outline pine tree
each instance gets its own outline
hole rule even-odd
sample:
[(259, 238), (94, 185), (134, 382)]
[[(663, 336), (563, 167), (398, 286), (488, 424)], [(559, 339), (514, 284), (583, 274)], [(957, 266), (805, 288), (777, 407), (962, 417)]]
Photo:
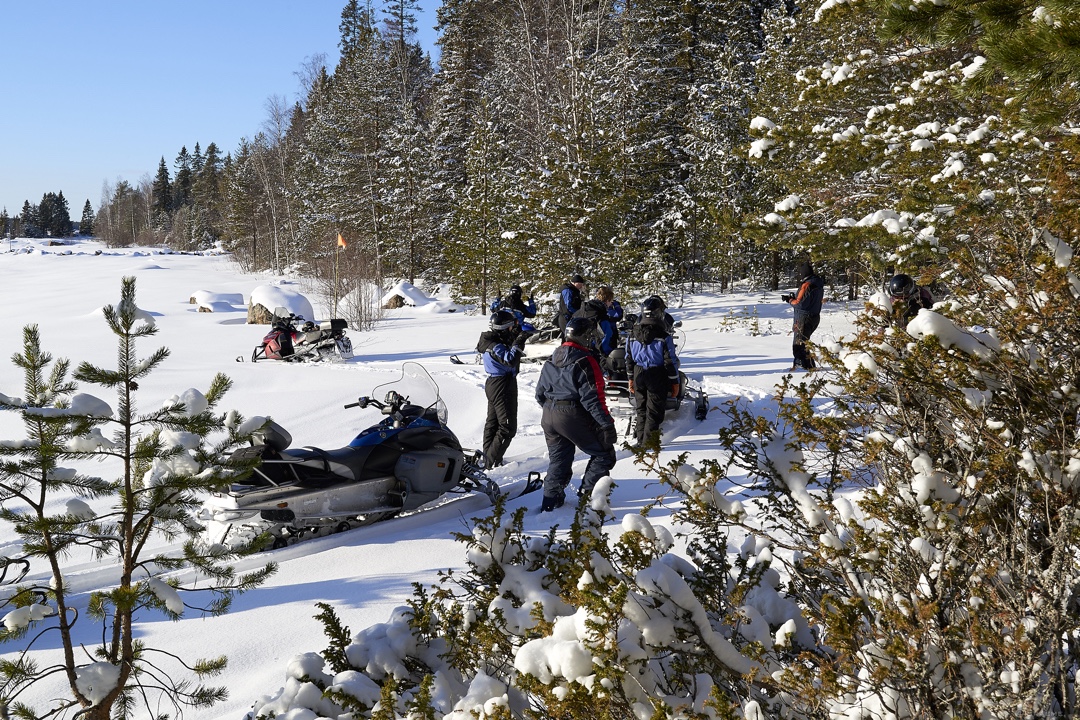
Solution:
[(985, 93), (994, 85), (1004, 85), (1014, 92), (1027, 118), (1043, 124), (1075, 120), (1080, 112), (1080, 43), (1075, 30), (1080, 22), (1080, 8), (1071, 0), (1048, 0), (1036, 3), (1023, 0), (954, 0), (948, 3), (894, 3), (877, 0), (874, 4), (884, 17), (884, 32), (890, 37), (910, 37), (931, 45), (976, 46), (986, 62), (973, 77), (967, 91), (973, 95)]
[[(0, 395), (0, 407), (22, 414), (27, 440), (0, 443), (0, 487), (7, 498), (20, 498), (20, 507), (0, 507), (0, 521), (12, 523), (22, 540), (23, 560), (38, 559), (52, 567), (50, 583), (14, 587), (14, 603), (25, 608), (25, 623), (10, 623), (2, 634), (9, 643), (41, 625), (56, 631), (65, 655), (58, 668), (39, 668), (25, 657), (43, 634), (31, 633), (25, 651), (0, 668), (4, 681), (4, 710), (29, 718), (40, 713), (19, 698), (30, 688), (58, 679), (69, 687), (59, 706), (98, 720), (109, 720), (115, 712), (130, 712), (141, 700), (152, 715), (160, 711), (162, 702), (176, 709), (209, 707), (226, 696), (225, 689), (202, 685), (201, 680), (219, 673), (227, 661), (221, 657), (186, 662), (138, 637), (139, 619), (152, 611), (174, 618), (191, 611), (218, 615), (227, 612), (232, 596), (256, 587), (275, 571), (272, 564), (240, 576), (227, 564), (238, 556), (225, 555), (197, 540), (198, 527), (192, 516), (203, 494), (246, 469), (221, 460), (245, 436), (239, 415), (214, 411), (230, 384), (224, 376), (215, 376), (207, 393), (189, 389), (147, 413), (137, 411), (137, 385), (169, 357), (164, 347), (141, 359), (135, 344), (157, 332), (151, 320), (135, 304), (135, 278), (123, 279), (120, 303), (104, 308), (105, 319), (118, 344), (118, 366), (112, 370), (81, 363), (69, 380), (69, 363), (42, 351), (37, 326), (25, 327), (23, 349), (13, 360), (24, 370), (26, 400)], [(116, 560), (120, 571), (117, 586), (91, 594), (88, 611), (76, 613), (61, 558), (76, 551)], [(176, 591), (184, 587), (159, 576), (185, 567), (211, 582), (198, 585), (212, 597), (205, 608), (187, 606)], [(147, 540), (158, 532), (169, 538), (189, 536), (180, 554), (149, 557), (144, 550)], [(110, 460), (120, 473), (113, 481), (89, 476), (65, 465), (93, 460)], [(90, 394), (77, 392), (80, 381), (117, 392), (116, 407)], [(93, 649), (83, 646), (90, 633), (74, 633), (74, 625), (84, 622), (101, 623), (100, 642)], [(79, 679), (88, 671), (115, 679), (111, 686), (90, 689)], [(200, 680), (197, 685), (181, 675), (188, 671)], [(78, 497), (104, 506), (96, 510)], [(57, 504), (66, 498), (67, 506), (58, 512)], [(164, 671), (161, 662), (177, 664)], [(88, 664), (83, 650), (94, 659)]]

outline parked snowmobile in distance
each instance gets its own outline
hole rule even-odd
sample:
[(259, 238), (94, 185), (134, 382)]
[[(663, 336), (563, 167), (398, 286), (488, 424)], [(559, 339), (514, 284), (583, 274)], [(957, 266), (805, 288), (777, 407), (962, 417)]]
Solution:
[[(500, 488), (482, 472), (480, 451), (465, 451), (447, 424), (447, 409), (439, 395), (438, 387), (422, 365), (407, 361), (399, 378), (376, 387), (371, 393), (343, 407), (378, 408), (384, 419), (359, 433), (346, 447), (328, 450), (313, 447), (291, 448), (291, 435), (279, 425), (269, 420), (257, 435), (256, 445), (236, 451), (238, 458), (261, 461), (250, 477), (208, 498), (198, 516), (207, 529), (210, 541), (233, 547), (245, 545), (264, 533), (269, 534), (273, 547), (283, 547), (304, 539), (367, 525), (418, 508), (447, 494), (483, 493), (494, 501)], [(522, 495), (540, 486), (539, 473), (532, 473)]]
[(333, 359), (348, 359), (354, 355), (351, 340), (346, 336), (347, 322), (343, 319), (333, 319), (317, 323), (309, 321), (283, 307), (277, 307), (274, 313), (270, 332), (265, 335), (261, 343), (254, 350), (251, 357), (252, 362), (266, 359), (293, 362), (315, 361)]

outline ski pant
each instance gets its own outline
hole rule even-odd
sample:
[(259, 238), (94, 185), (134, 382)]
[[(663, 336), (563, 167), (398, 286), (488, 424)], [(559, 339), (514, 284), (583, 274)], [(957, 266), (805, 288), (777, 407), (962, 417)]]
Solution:
[(617, 461), (614, 446), (606, 444), (601, 440), (596, 421), (576, 400), (559, 400), (546, 403), (543, 409), (541, 422), (549, 454), (549, 465), (543, 484), (543, 495), (550, 497), (559, 497), (572, 478), (572, 466), (577, 448), (591, 456), (582, 478), (579, 494), (589, 494), (598, 480), (608, 474)]
[(793, 326), (793, 350), (794, 366), (809, 370), (816, 367), (816, 363), (810, 355), (806, 347), (806, 343), (817, 328), (820, 322), (820, 314), (800, 314), (797, 310)]
[(649, 440), (654, 433), (659, 433), (666, 414), (667, 399), (674, 381), (668, 377), (667, 370), (662, 366), (647, 368), (636, 366), (634, 373), (634, 399), (636, 420), (635, 425), (635, 438), (639, 445)]
[(517, 427), (518, 389), (516, 376), (512, 375), (489, 376), (485, 385), (485, 392), (488, 402), (488, 407), (483, 439), (483, 450), (485, 457), (485, 467), (495, 467), (501, 465), (506, 451), (516, 433)]

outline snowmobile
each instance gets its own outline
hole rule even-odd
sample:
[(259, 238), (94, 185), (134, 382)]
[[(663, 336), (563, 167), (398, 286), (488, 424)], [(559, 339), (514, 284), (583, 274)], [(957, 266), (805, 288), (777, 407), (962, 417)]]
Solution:
[(252, 362), (269, 359), (291, 362), (315, 361), (333, 359), (347, 359), (353, 357), (352, 341), (346, 336), (347, 322), (343, 319), (333, 319), (317, 323), (309, 321), (283, 307), (277, 307), (274, 313), (270, 331), (253, 351), (251, 357)]
[[(305, 539), (351, 529), (420, 508), (446, 494), (482, 493), (493, 501), (500, 493), (499, 487), (482, 471), (482, 452), (464, 449), (447, 425), (447, 411), (435, 382), (421, 365), (407, 361), (399, 378), (381, 385), (344, 408), (377, 408), (384, 417), (380, 422), (361, 431), (346, 447), (328, 450), (315, 447), (291, 448), (291, 434), (278, 424), (269, 420), (256, 436), (254, 445), (235, 451), (235, 458), (259, 462), (250, 477), (208, 497), (198, 515), (212, 542), (239, 547), (266, 533), (274, 549)], [(540, 473), (532, 472), (518, 497), (541, 487)]]

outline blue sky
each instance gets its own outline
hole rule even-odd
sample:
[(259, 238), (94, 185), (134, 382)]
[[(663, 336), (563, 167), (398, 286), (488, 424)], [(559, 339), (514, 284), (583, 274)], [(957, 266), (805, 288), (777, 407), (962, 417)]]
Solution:
[[(127, 180), (133, 183), (155, 172), (162, 155), (173, 174), (173, 161), (182, 146), (217, 144), (223, 153), (234, 151), (241, 137), (253, 137), (266, 118), (266, 100), (275, 95), (296, 101), (300, 87), (296, 75), (306, 59), (324, 53), (331, 68), (337, 61), (338, 23), (346, 0), (191, 0), (175, 3), (156, 0), (34, 0), (4, 0), (0, 17), (0, 207), (18, 215), (25, 199), (37, 204), (46, 192), (63, 192), (77, 221), (87, 198), (96, 210), (100, 202), (103, 181)], [(417, 19), (421, 43), (433, 51), (436, 0), (421, 0), (422, 11)]]

